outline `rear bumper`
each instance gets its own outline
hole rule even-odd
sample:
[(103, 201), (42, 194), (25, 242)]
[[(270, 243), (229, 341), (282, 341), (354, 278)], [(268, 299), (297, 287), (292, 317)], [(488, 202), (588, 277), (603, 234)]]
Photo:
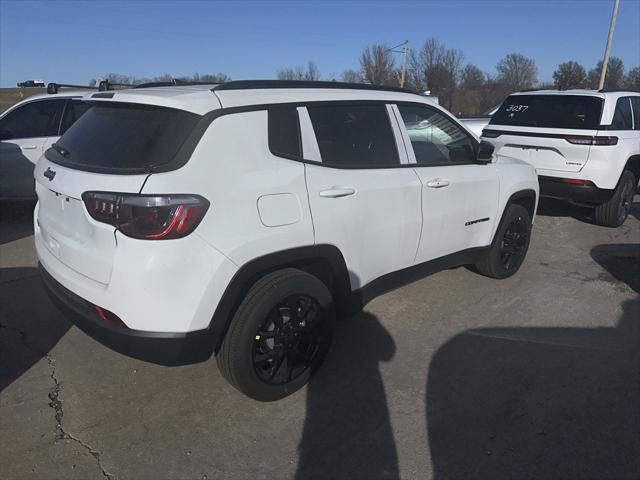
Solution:
[(208, 329), (194, 331), (185, 333), (161, 332), (152, 332), (119, 328), (108, 324), (99, 317), (91, 303), (70, 291), (53, 278), (40, 263), (40, 268), (42, 279), (51, 298), (58, 307), (76, 326), (101, 343), (118, 352), (131, 357), (158, 364), (170, 366), (189, 364), (207, 360), (212, 354), (216, 340)]
[(584, 185), (567, 183), (558, 178), (542, 176), (539, 176), (540, 194), (541, 197), (553, 198), (570, 201), (578, 204), (595, 205), (599, 205), (611, 199), (614, 190), (597, 188), (595, 185)]

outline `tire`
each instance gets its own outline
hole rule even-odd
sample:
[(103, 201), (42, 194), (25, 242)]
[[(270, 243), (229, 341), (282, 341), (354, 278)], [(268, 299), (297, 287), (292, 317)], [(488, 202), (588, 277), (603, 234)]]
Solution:
[(325, 284), (315, 276), (296, 269), (288, 268), (270, 273), (258, 280), (251, 288), (235, 313), (216, 358), (221, 372), (231, 385), (249, 397), (261, 401), (274, 401), (287, 396), (304, 386), (323, 361), (330, 346), (335, 320), (335, 313), (332, 296)]
[(510, 204), (507, 209), (499, 226), (489, 250), (485, 257), (474, 266), (474, 271), (491, 278), (502, 279), (508, 278), (517, 272), (522, 264), (527, 253), (530, 241), (532, 224), (531, 217), (527, 210), (522, 205)]
[(623, 224), (628, 216), (635, 191), (635, 176), (631, 171), (625, 170), (622, 174), (614, 193), (610, 200), (596, 207), (594, 216), (596, 224), (603, 226), (613, 227), (617, 227)]

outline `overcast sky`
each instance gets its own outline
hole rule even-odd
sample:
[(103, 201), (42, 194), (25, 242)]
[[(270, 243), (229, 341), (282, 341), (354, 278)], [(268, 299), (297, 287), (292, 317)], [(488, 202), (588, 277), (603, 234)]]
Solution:
[[(274, 78), (279, 67), (303, 65), (310, 60), (316, 61), (323, 78), (338, 78), (345, 69), (359, 67), (359, 54), (368, 44), (385, 43), (391, 46), (408, 39), (412, 48), (419, 48), (427, 37), (435, 36), (449, 47), (463, 50), (466, 60), (493, 74), (496, 62), (508, 53), (517, 52), (536, 60), (541, 81), (549, 80), (558, 63), (573, 59), (591, 69), (603, 54), (613, 0), (429, 1), (395, 2), (388, 1), (326, 2), (232, 2), (182, 1), (37, 2), (0, 0), (0, 87), (15, 86), (16, 82), (31, 78), (83, 84), (110, 72), (146, 77), (170, 73), (174, 76), (223, 72), (235, 79)], [(611, 54), (622, 58), (627, 69), (640, 63), (640, 0), (622, 0)]]

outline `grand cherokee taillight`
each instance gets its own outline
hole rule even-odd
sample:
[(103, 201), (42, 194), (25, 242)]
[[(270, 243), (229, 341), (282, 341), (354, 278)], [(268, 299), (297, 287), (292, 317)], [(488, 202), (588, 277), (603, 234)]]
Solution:
[(197, 195), (148, 195), (90, 191), (82, 193), (82, 199), (90, 216), (96, 221), (112, 225), (123, 234), (133, 238), (142, 239), (174, 239), (183, 237), (191, 233), (201, 221), (209, 206), (209, 201)]

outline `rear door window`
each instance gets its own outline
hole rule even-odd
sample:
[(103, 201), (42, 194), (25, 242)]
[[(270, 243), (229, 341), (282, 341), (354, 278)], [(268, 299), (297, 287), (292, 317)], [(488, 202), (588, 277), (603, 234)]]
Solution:
[(89, 103), (83, 102), (79, 100), (69, 100), (65, 107), (61, 124), (60, 131), (60, 135), (64, 134), (72, 124), (76, 122), (91, 106)]
[(629, 130), (633, 129), (632, 117), (630, 99), (627, 97), (617, 99), (616, 107), (612, 121), (611, 128), (613, 130)]
[(512, 95), (505, 100), (490, 121), (490, 125), (503, 125), (527, 127), (559, 128), (568, 129), (589, 129), (594, 130), (598, 129), (603, 105), (603, 99), (599, 97), (580, 95), (541, 95)]
[(0, 135), (5, 139), (37, 138), (42, 137), (57, 136), (61, 113), (66, 100), (42, 100), (29, 102), (17, 108), (6, 115), (0, 122)]
[(95, 102), (91, 108), (75, 122), (46, 154), (47, 158), (56, 163), (81, 170), (130, 173), (138, 173), (167, 166), (173, 159), (202, 116), (176, 109), (138, 104), (107, 102)]
[(400, 161), (392, 129), (385, 104), (364, 105), (360, 104), (307, 106), (307, 108), (314, 130), (323, 164), (341, 167), (364, 168), (371, 168), (393, 166), (399, 165)]

